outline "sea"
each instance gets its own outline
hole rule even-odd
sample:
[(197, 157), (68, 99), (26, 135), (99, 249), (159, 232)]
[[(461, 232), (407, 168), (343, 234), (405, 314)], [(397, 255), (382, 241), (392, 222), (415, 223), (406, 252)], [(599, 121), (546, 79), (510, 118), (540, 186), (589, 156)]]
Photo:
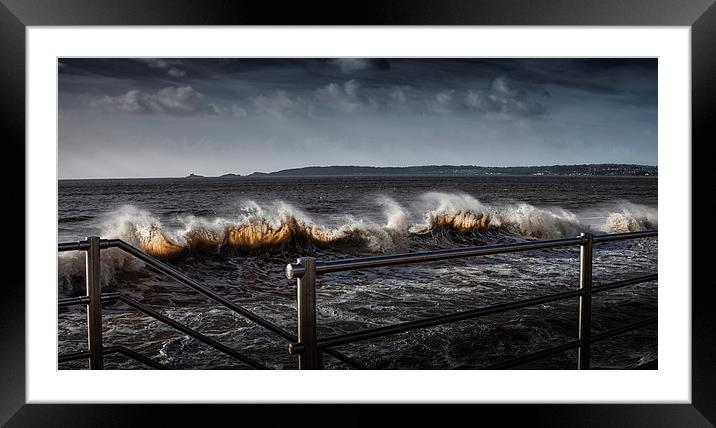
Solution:
[[(76, 241), (92, 235), (122, 239), (184, 272), (218, 294), (291, 332), (297, 331), (296, 282), (285, 277), (285, 265), (307, 255), (322, 261), (369, 256), (573, 237), (581, 232), (610, 233), (658, 229), (657, 177), (539, 176), (491, 176), (382, 177), (354, 176), (59, 180), (58, 185), (58, 242)], [(477, 257), (328, 274), (317, 279), (317, 330), (319, 338), (577, 289), (579, 282), (579, 249), (575, 247)], [(577, 339), (578, 303), (576, 298), (339, 346), (337, 350), (371, 369), (477, 369)], [(297, 369), (297, 357), (288, 354), (288, 342), (116, 249), (103, 250), (101, 272), (103, 292), (120, 292), (274, 369)], [(122, 345), (174, 369), (246, 369), (250, 367), (121, 303), (108, 303), (102, 308), (104, 345)], [(593, 335), (657, 315), (657, 282), (653, 281), (593, 295)], [(595, 244), (593, 273), (596, 285), (657, 272), (658, 238)], [(591, 367), (606, 369), (632, 368), (657, 358), (657, 327), (653, 324), (592, 345)], [(87, 350), (86, 315), (82, 307), (58, 309), (58, 354)], [(58, 299), (84, 294), (84, 255), (78, 252), (58, 253)], [(576, 369), (576, 351), (571, 350), (514, 369)], [(105, 364), (108, 369), (146, 369), (142, 364), (119, 355), (108, 355)], [(324, 368), (340, 370), (349, 368), (342, 362), (325, 355)], [(59, 369), (86, 369), (86, 360), (58, 364)]]

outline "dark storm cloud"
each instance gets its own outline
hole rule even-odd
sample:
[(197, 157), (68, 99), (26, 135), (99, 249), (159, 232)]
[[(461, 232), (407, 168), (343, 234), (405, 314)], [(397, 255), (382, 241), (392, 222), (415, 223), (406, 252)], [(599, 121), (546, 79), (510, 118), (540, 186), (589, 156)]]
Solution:
[(566, 59), (549, 61), (539, 60), (522, 60), (510, 66), (511, 70), (505, 71), (518, 80), (539, 85), (552, 85), (612, 97), (616, 101), (639, 104), (656, 102), (657, 59), (606, 59)]
[(220, 82), (251, 80), (257, 89), (268, 82), (273, 89), (279, 89), (299, 95), (330, 83), (342, 83), (348, 80), (358, 80), (364, 87), (377, 86), (408, 86), (434, 90), (467, 89), (462, 87), (477, 80), (493, 80), (502, 76), (523, 90), (538, 93), (547, 91), (547, 87), (560, 87), (614, 98), (614, 102), (639, 103), (653, 103), (656, 96), (656, 60), (652, 59), (519, 59), (515, 60), (495, 59), (439, 59), (426, 61), (417, 59), (373, 59), (351, 58), (321, 59), (176, 59), (169, 58), (90, 59), (62, 59), (61, 76), (81, 76), (87, 79), (111, 78), (145, 85), (190, 84), (214, 82), (218, 87)]
[[(61, 58), (58, 62), (60, 105), (60, 159), (74, 159), (60, 164), (62, 175), (75, 176), (74, 157), (90, 156), (91, 150), (107, 152), (137, 144), (144, 151), (172, 154), (174, 161), (166, 160), (164, 172), (138, 172), (136, 163), (130, 175), (181, 175), (186, 164), (198, 161), (179, 158), (181, 152), (200, 145), (208, 158), (203, 161), (211, 171), (223, 168), (240, 173), (309, 164), (362, 162), (368, 164), (430, 163), (440, 158), (446, 163), (498, 164), (581, 163), (596, 161), (656, 163), (657, 59), (441, 59), (335, 58), (279, 59), (166, 58), (98, 59)], [(306, 146), (319, 151), (323, 157), (263, 156), (271, 152), (305, 151)], [(220, 166), (233, 156), (252, 166)]]
[[(428, 88), (416, 82), (412, 85), (400, 85), (368, 80), (364, 82), (356, 79), (330, 81), (322, 86), (300, 85), (289, 90), (273, 89), (262, 92), (233, 96), (230, 101), (208, 97), (190, 85), (164, 87), (156, 90), (134, 88), (118, 95), (94, 94), (80, 94), (87, 106), (137, 113), (162, 113), (183, 115), (198, 114), (210, 114), (225, 115), (238, 109), (243, 112), (242, 117), (251, 114), (270, 114), (282, 117), (289, 115), (310, 116), (318, 111), (340, 113), (352, 113), (360, 111), (396, 111), (428, 114), (433, 113), (468, 113), (475, 114), (498, 113), (511, 116), (526, 117), (543, 115), (546, 109), (539, 99), (550, 95), (544, 88), (514, 81), (506, 76), (500, 76), (492, 80), (473, 84), (468, 87), (451, 84)], [(167, 70), (168, 76), (183, 77), (186, 73), (175, 68), (171, 62), (162, 60), (146, 60), (149, 69)], [(353, 74), (376, 66), (357, 65), (353, 63), (336, 65), (344, 74)]]
[[(367, 75), (378, 75), (387, 81), (397, 81), (409, 79), (415, 82), (422, 80), (444, 80), (454, 78), (482, 78), (507, 75), (515, 80), (540, 84), (554, 84), (599, 91), (611, 92), (622, 89), (620, 85), (633, 78), (653, 78), (657, 71), (656, 59), (451, 59), (330, 58), (326, 59), (264, 59), (202, 58), (198, 59), (156, 58), (113, 59), (109, 58), (88, 59), (74, 58), (62, 58), (61, 63), (71, 66), (63, 70), (63, 74), (76, 74), (88, 76), (101, 76), (119, 78), (143, 78), (162, 77), (171, 66), (184, 71), (189, 75), (204, 79), (217, 78), (221, 79), (259, 72), (305, 71), (303, 78), (309, 80), (319, 80), (331, 74), (361, 72)], [(398, 69), (398, 74), (389, 72)]]

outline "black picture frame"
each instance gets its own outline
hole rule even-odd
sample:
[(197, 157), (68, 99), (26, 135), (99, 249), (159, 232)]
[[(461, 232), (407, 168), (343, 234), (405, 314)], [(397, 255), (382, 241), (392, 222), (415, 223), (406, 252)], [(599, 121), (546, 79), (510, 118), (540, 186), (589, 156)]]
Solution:
[[(504, 0), (498, 1), (464, 0), (361, 1), (356, 3), (211, 1), (171, 0), (92, 0), (0, 0), (0, 72), (3, 148), (14, 178), (24, 173), (25, 155), (25, 33), (26, 26), (115, 25), (494, 25), (647, 26), (687, 26), (691, 28), (692, 58), (692, 148), (703, 147), (714, 139), (710, 124), (715, 120), (716, 87), (716, 7), (713, 0), (600, 0)], [(160, 412), (164, 423), (207, 424), (247, 421), (249, 416), (262, 418), (271, 425), (305, 423), (335, 423), (338, 416), (341, 426), (382, 425), (389, 420), (363, 405), (285, 405), (285, 411), (277, 411), (264, 405), (211, 406), (207, 405), (53, 405), (25, 404), (25, 276), (19, 260), (7, 260), (0, 304), (0, 422), (9, 426), (122, 426), (147, 420), (147, 412)], [(692, 396), (689, 404), (626, 404), (472, 405), (464, 415), (475, 421), (557, 426), (712, 426), (716, 423), (716, 382), (715, 359), (716, 319), (711, 309), (714, 293), (713, 281), (705, 280), (692, 283)], [(25, 231), (33, 226), (25, 221), (25, 187), (13, 182), (8, 173), (5, 195), (15, 214), (22, 210), (23, 230), (15, 224), (6, 227), (5, 242), (16, 259), (30, 257), (25, 251)], [(456, 408), (436, 410), (431, 406), (391, 406), (390, 413), (403, 426), (416, 421), (423, 425), (429, 422), (450, 423)], [(705, 215), (693, 207), (693, 226), (708, 225)], [(698, 260), (708, 255), (685, 247)], [(699, 183), (693, 173), (702, 170), (692, 165), (692, 182)], [(112, 385), (94, 385), (105, 389)]]

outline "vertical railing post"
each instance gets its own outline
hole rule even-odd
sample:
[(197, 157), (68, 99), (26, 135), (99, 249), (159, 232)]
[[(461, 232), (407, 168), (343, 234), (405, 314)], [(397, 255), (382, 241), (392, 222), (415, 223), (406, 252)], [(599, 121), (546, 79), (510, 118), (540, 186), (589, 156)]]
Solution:
[(580, 246), (580, 290), (585, 291), (579, 298), (579, 328), (578, 335), (581, 343), (578, 349), (577, 366), (577, 370), (588, 370), (590, 366), (591, 317), (592, 281), (592, 263), (593, 237), (592, 233), (581, 233), (582, 242)]
[(89, 366), (91, 370), (103, 370), (103, 364), (102, 323), (101, 306), (100, 259), (100, 237), (86, 237), (89, 244), (86, 254), (86, 290), (89, 301), (87, 308), (88, 342), (88, 346), (90, 353), (90, 361)]
[(297, 295), (298, 317), (298, 342), (302, 346), (302, 350), (299, 354), (299, 370), (312, 369), (321, 369), (321, 357), (316, 347), (317, 340), (316, 333), (316, 297), (315, 288), (316, 274), (315, 267), (316, 263), (315, 258), (308, 257), (298, 258), (297, 262), (305, 269), (305, 273), (298, 279)]

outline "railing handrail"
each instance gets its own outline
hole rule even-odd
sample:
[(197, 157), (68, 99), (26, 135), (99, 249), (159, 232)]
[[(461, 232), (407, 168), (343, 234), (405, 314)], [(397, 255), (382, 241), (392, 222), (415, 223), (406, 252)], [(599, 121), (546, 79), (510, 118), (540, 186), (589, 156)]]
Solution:
[[(583, 233), (580, 237), (461, 248), (456, 248), (319, 262), (312, 258), (306, 257), (286, 266), (286, 277), (298, 279), (298, 335), (293, 334), (216, 293), (172, 266), (119, 239), (105, 239), (90, 237), (83, 241), (58, 243), (58, 251), (85, 251), (87, 255), (87, 295), (58, 300), (58, 308), (81, 304), (88, 305), (88, 338), (89, 350), (63, 356), (61, 362), (89, 357), (91, 369), (103, 369), (103, 354), (120, 353), (157, 368), (159, 364), (123, 346), (103, 347), (101, 337), (101, 303), (111, 300), (118, 300), (205, 343), (255, 368), (268, 368), (262, 364), (233, 350), (194, 330), (157, 312), (143, 304), (119, 293), (99, 294), (99, 249), (117, 248), (249, 320), (289, 341), (289, 354), (299, 355), (299, 368), (321, 368), (323, 353), (329, 354), (355, 368), (365, 368), (362, 364), (330, 347), (339, 345), (482, 316), (575, 297), (580, 298), (579, 339), (488, 367), (503, 368), (557, 353), (567, 349), (578, 348), (578, 368), (589, 368), (589, 346), (592, 342), (656, 322), (656, 318), (646, 320), (591, 336), (591, 295), (596, 293), (654, 280), (659, 276), (651, 274), (592, 287), (592, 245), (598, 243), (658, 236), (658, 230), (598, 235)], [(544, 249), (580, 246), (580, 286), (578, 290), (562, 292), (534, 298), (483, 307), (460, 312), (322, 338), (315, 335), (315, 277), (320, 274), (407, 264)]]
[[(577, 369), (590, 369), (590, 344), (595, 341), (655, 322), (656, 318), (642, 321), (594, 336), (591, 335), (591, 296), (596, 293), (656, 280), (659, 276), (651, 274), (592, 287), (592, 251), (594, 243), (609, 242), (658, 236), (658, 230), (597, 235), (587, 232), (578, 237), (541, 241), (534, 241), (475, 247), (449, 249), (381, 256), (355, 258), (321, 262), (311, 257), (304, 257), (286, 266), (286, 278), (298, 280), (297, 295), (299, 319), (298, 326), (299, 342), (289, 345), (289, 353), (299, 356), (299, 369), (320, 369), (322, 365), (321, 353), (329, 351), (332, 347), (438, 325), (460, 321), (575, 297), (579, 297), (579, 335), (578, 340), (515, 359), (529, 361), (536, 356), (544, 356), (578, 347)], [(316, 337), (316, 319), (315, 278), (320, 274), (468, 257), (481, 256), (541, 249), (575, 246), (580, 246), (580, 274), (579, 289), (524, 300), (505, 303), (459, 312), (321, 338)], [(301, 336), (308, 339), (302, 341)]]
[[(583, 243), (583, 237), (575, 237), (550, 240), (542, 240), (484, 246), (445, 249), (419, 252), (413, 252), (389, 255), (342, 259), (331, 261), (316, 262), (315, 273), (319, 274), (407, 264), (435, 261), (476, 256), (482, 256), (533, 250), (575, 246)], [(649, 231), (631, 232), (600, 235), (593, 235), (593, 243), (641, 238), (657, 236), (658, 229)], [(286, 266), (286, 275), (288, 279), (299, 278), (305, 274), (305, 268), (299, 263), (291, 263)]]
[[(241, 315), (260, 326), (280, 336), (290, 342), (295, 342), (298, 338), (288, 331), (257, 315), (251, 311), (215, 293), (182, 272), (120, 239), (98, 239), (98, 245), (100, 249), (117, 248), (130, 255), (140, 260), (155, 269), (200, 293), (226, 308)], [(58, 252), (75, 251), (88, 251), (90, 247), (90, 239), (58, 243)], [(363, 369), (363, 365), (338, 351), (330, 350), (328, 354), (340, 360), (354, 368)], [(79, 303), (90, 304), (90, 296), (80, 296), (72, 299), (77, 299)], [(57, 302), (61, 306), (69, 306), (69, 299), (64, 302)]]
[[(585, 295), (586, 291), (582, 289), (567, 291), (521, 300), (503, 303), (442, 315), (410, 321), (348, 333), (326, 337), (318, 340), (317, 347), (322, 350), (334, 346), (356, 342), (438, 325), (471, 319), (537, 305), (555, 302)], [(599, 292), (655, 280), (657, 279), (657, 274), (651, 274), (603, 285), (592, 289), (592, 294)]]
[[(163, 262), (120, 239), (100, 239), (100, 248), (104, 249), (109, 248), (117, 248), (131, 255), (164, 274), (169, 276), (181, 283), (208, 297), (221, 305), (233, 311), (238, 313), (259, 325), (280, 336), (290, 341), (296, 341), (296, 336), (269, 321), (262, 318), (245, 308), (215, 293), (177, 269)], [(67, 251), (81, 251), (85, 250), (89, 247), (88, 240), (73, 242), (58, 243), (58, 251), (62, 252)], [(79, 296), (81, 300), (87, 296)]]
[[(167, 367), (162, 364), (157, 362), (142, 355), (123, 345), (112, 345), (114, 346), (103, 347), (102, 352), (103, 355), (118, 353), (133, 359), (153, 368), (161, 370), (167, 369)], [(59, 363), (66, 362), (90, 358), (90, 351), (80, 351), (61, 355), (57, 358)]]

